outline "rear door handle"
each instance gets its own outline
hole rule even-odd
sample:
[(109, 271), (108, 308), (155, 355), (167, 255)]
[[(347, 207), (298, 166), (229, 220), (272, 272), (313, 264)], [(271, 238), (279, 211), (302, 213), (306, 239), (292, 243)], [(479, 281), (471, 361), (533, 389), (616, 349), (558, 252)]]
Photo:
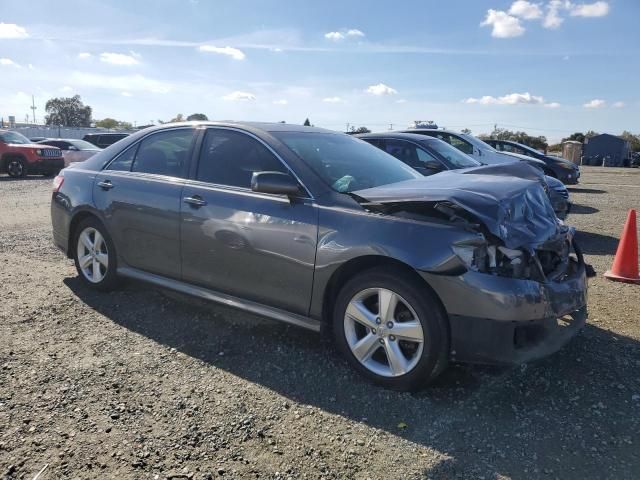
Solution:
[(106, 180), (102, 181), (99, 181), (97, 185), (103, 189), (106, 190), (108, 190), (114, 187), (110, 180)]
[(204, 206), (208, 203), (198, 195), (195, 195), (190, 197), (186, 197), (182, 200), (186, 203), (192, 206), (197, 208), (203, 206)]

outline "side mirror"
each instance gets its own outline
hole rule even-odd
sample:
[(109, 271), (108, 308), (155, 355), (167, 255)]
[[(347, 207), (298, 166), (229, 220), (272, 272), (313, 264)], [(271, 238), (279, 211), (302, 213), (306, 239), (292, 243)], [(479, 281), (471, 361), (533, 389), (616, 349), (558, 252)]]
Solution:
[(251, 181), (251, 189), (256, 192), (272, 194), (278, 194), (290, 196), (294, 196), (300, 194), (300, 188), (298, 182), (288, 174), (280, 172), (265, 171), (263, 172), (254, 172)]

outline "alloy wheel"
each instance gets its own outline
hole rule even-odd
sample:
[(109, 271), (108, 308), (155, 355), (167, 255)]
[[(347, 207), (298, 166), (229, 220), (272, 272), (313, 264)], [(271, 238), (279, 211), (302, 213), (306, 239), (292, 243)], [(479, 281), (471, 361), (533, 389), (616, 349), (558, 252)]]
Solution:
[(107, 274), (109, 262), (109, 256), (106, 241), (100, 232), (96, 229), (92, 227), (87, 227), (79, 234), (77, 245), (77, 254), (78, 264), (82, 273), (87, 280), (93, 283), (100, 283)]
[(7, 167), (7, 171), (10, 176), (14, 177), (18, 177), (22, 176), (24, 168), (22, 163), (18, 160), (13, 160), (8, 163)]
[(387, 377), (396, 377), (407, 374), (416, 366), (422, 356), (424, 345), (424, 333), (422, 325), (415, 311), (407, 301), (395, 292), (382, 288), (368, 288), (357, 293), (348, 304), (344, 318), (344, 331), (349, 348), (356, 359), (366, 368), (375, 374)]

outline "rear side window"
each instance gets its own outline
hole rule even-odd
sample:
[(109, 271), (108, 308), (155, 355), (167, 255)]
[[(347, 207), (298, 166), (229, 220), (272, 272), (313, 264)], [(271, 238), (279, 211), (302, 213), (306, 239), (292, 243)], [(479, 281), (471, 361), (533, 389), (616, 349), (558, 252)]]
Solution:
[(176, 177), (186, 177), (186, 168), (194, 131), (191, 129), (180, 129), (156, 133), (144, 139), (140, 144), (133, 160), (131, 171)]
[(214, 184), (246, 188), (250, 188), (253, 172), (270, 171), (289, 173), (280, 160), (257, 140), (245, 134), (235, 131), (210, 129), (207, 130), (200, 155), (196, 177), (197, 180)]

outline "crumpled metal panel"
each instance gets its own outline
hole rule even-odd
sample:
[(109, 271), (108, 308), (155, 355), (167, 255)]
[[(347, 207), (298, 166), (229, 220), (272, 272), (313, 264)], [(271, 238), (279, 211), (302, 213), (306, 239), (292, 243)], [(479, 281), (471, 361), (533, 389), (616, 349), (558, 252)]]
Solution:
[(470, 213), (483, 223), (490, 232), (501, 239), (507, 248), (523, 248), (531, 252), (539, 245), (552, 238), (566, 228), (559, 223), (543, 187), (544, 181), (542, 174), (532, 167), (523, 163), (513, 163), (442, 172), (436, 175), (353, 192), (356, 195), (372, 203), (386, 205), (396, 205), (404, 203), (435, 202), (449, 202), (456, 205)]

